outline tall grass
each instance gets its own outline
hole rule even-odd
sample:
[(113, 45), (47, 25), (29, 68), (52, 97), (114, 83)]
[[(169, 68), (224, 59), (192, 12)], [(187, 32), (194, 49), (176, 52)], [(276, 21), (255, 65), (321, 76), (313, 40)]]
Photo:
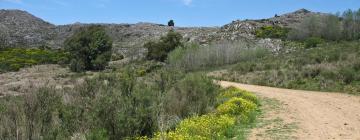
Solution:
[(191, 44), (181, 48), (178, 48), (169, 54), (168, 61), (171, 67), (182, 69), (188, 71), (199, 70), (212, 67), (228, 65), (229, 64), (233, 64), (238, 62), (251, 60), (255, 59), (262, 58), (268, 54), (270, 54), (268, 50), (262, 47), (256, 46), (253, 44), (242, 42), (235, 43), (221, 43), (215, 44), (208, 46), (199, 46), (195, 44)]

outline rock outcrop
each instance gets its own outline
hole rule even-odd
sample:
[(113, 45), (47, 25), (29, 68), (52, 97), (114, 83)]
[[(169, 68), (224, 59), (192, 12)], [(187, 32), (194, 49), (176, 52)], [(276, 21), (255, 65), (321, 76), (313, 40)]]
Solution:
[(0, 45), (28, 46), (31, 47), (41, 45), (52, 39), (56, 33), (54, 31), (56, 26), (51, 24), (24, 11), (18, 10), (0, 10)]
[[(259, 39), (255, 38), (255, 30), (263, 26), (270, 25), (276, 25), (291, 28), (294, 24), (298, 23), (307, 16), (320, 13), (314, 13), (304, 9), (302, 9), (291, 13), (267, 19), (257, 20), (237, 20), (221, 27), (169, 27), (164, 25), (148, 23), (126, 24), (102, 24), (106, 29), (108, 34), (112, 37), (115, 48), (123, 54), (140, 53), (145, 52), (141, 45), (148, 41), (156, 39), (165, 34), (172, 28), (181, 33), (184, 37), (185, 41), (194, 42), (201, 44), (209, 44), (210, 42), (223, 41), (225, 40), (230, 41), (254, 41), (260, 44), (265, 44), (275, 50), (279, 49), (278, 41)], [(93, 24), (83, 24), (79, 23), (73, 24), (56, 26), (32, 15), (24, 11), (16, 10), (0, 10), (0, 45), (14, 46), (19, 47), (37, 47), (42, 45), (46, 45), (53, 48), (58, 48), (62, 47), (63, 42), (77, 30), (82, 27), (91, 25)]]

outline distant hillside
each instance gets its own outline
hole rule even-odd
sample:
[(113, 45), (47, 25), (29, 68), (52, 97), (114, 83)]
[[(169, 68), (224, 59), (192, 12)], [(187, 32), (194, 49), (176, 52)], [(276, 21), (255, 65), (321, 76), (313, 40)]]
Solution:
[(55, 34), (54, 30), (55, 30), (56, 26), (51, 24), (24, 11), (16, 10), (0, 10), (0, 30), (1, 44), (9, 45), (30, 46), (35, 46), (43, 44), (52, 39)]
[[(24, 47), (37, 47), (41, 45), (46, 45), (53, 48), (60, 48), (65, 39), (74, 33), (79, 27), (92, 25), (79, 23), (66, 25), (56, 26), (32, 15), (25, 11), (17, 10), (0, 10), (0, 44), (9, 46)], [(264, 41), (255, 39), (254, 33), (256, 29), (266, 25), (277, 25), (286, 27), (290, 27), (294, 24), (299, 22), (305, 17), (314, 14), (319, 14), (303, 9), (291, 13), (267, 19), (257, 20), (246, 20), (242, 21), (238, 20), (221, 27), (177, 27), (174, 29), (184, 35), (185, 41), (196, 42), (200, 44), (208, 44), (209, 42), (226, 40), (235, 41), (249, 39), (264, 43)], [(166, 33), (171, 28), (160, 24), (144, 23), (139, 23), (137, 24), (100, 24), (105, 26), (108, 33), (114, 41), (114, 46), (124, 53), (129, 52), (130, 48), (139, 48), (134, 51), (142, 51), (141, 45), (149, 40), (158, 38)], [(272, 43), (269, 47), (274, 47)], [(266, 44), (274, 42), (265, 42)]]

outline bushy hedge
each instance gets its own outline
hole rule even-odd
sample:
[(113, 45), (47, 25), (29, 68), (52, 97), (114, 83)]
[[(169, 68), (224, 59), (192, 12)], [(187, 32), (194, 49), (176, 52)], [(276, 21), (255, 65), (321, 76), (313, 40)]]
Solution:
[(17, 48), (8, 48), (0, 50), (0, 73), (2, 72), (13, 71), (17, 71), (21, 68), (28, 66), (36, 65), (39, 64), (59, 64), (66, 63), (67, 59), (67, 55), (65, 52), (57, 50), (34, 49)]

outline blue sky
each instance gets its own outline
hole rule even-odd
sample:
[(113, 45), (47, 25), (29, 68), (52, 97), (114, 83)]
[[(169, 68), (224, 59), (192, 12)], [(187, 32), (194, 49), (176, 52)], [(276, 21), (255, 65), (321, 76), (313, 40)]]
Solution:
[(258, 19), (271, 17), (277, 14), (281, 14), (291, 12), (301, 8), (305, 8), (314, 11), (321, 12), (334, 13), (338, 11), (343, 11), (347, 9), (356, 9), (360, 8), (360, 0), (0, 0), (0, 9), (18, 9), (25, 10), (38, 17), (57, 25), (79, 22), (86, 23), (126, 23), (149, 22), (166, 24), (169, 19), (174, 19), (177, 26), (221, 26), (237, 19)]

